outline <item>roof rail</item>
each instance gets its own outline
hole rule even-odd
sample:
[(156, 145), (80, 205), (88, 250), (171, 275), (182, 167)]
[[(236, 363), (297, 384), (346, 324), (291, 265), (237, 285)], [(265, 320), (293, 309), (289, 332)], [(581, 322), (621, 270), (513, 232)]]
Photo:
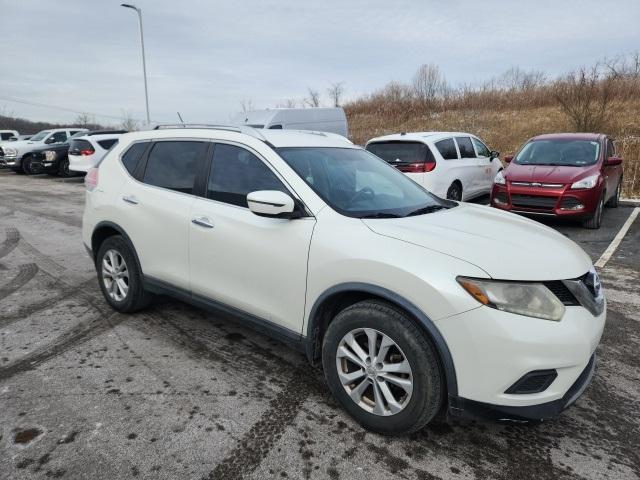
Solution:
[(127, 130), (97, 130), (95, 131), (91, 131), (86, 133), (85, 135), (88, 136), (96, 135), (111, 134), (122, 134), (129, 133), (129, 131)]
[(246, 134), (267, 143), (269, 143), (264, 135), (257, 129), (249, 126), (241, 125), (210, 124), (162, 124), (154, 127), (153, 130), (172, 129), (207, 129), (228, 131)]

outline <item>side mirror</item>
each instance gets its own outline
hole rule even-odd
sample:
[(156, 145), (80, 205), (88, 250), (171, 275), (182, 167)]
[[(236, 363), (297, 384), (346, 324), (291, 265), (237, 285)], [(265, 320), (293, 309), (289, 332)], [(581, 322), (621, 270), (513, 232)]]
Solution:
[(274, 218), (282, 218), (289, 219), (294, 218), (295, 204), (294, 200), (289, 195), (279, 191), (273, 190), (263, 190), (251, 192), (247, 196), (247, 200), (250, 211), (259, 216)]
[(506, 163), (510, 163), (513, 160), (514, 156), (512, 155), (506, 155), (503, 159)]
[(500, 154), (498, 151), (494, 150), (493, 149), (490, 153), (490, 160), (493, 160), (494, 158), (498, 158)]
[(622, 158), (613, 156), (615, 157), (610, 157), (606, 160), (605, 165), (608, 166), (616, 166), (622, 164), (623, 160)]
[(50, 137), (46, 139), (44, 143), (47, 144), (51, 144), (55, 143), (55, 139), (54, 137)]

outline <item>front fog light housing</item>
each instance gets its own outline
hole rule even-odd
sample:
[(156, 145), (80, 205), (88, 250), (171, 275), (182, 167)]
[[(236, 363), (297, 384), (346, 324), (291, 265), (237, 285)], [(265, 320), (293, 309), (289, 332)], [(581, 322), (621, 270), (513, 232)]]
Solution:
[(544, 285), (540, 283), (531, 283), (487, 280), (464, 277), (458, 277), (457, 281), (465, 290), (481, 304), (499, 310), (520, 315), (555, 321), (560, 321), (564, 314), (566, 308), (555, 295)]
[(45, 152), (45, 159), (50, 162), (54, 161), (55, 160), (57, 155), (55, 151), (52, 151), (50, 150)]

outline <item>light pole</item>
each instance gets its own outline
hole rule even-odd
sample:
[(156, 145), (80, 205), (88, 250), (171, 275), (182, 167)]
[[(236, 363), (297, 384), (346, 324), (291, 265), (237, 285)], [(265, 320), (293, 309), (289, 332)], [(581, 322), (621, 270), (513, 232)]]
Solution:
[(149, 103), (147, 82), (146, 65), (143, 30), (142, 15), (141, 9), (131, 4), (126, 4), (124, 3), (120, 6), (127, 8), (133, 9), (137, 12), (139, 21), (140, 33), (142, 55), (142, 59), (144, 79), (145, 94), (146, 106), (146, 111), (147, 125), (150, 125)]

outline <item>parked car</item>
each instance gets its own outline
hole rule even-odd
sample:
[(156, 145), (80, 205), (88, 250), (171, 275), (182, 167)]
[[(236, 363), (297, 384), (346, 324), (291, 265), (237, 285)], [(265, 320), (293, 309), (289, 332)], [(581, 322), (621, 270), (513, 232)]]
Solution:
[(5, 142), (0, 145), (0, 164), (8, 167), (12, 169), (17, 173), (32, 174), (31, 168), (32, 152), (43, 148), (50, 145), (59, 145), (65, 143), (69, 137), (80, 131), (88, 131), (87, 129), (75, 128), (65, 128), (63, 129), (54, 129), (44, 130), (32, 136), (29, 140), (25, 140), (12, 142)]
[(594, 352), (604, 328), (606, 310), (602, 288), (590, 258), (572, 241), (539, 223), (485, 206), (455, 202), (436, 197), (374, 155), (334, 134), (236, 128), (182, 128), (128, 133), (84, 179), (87, 191), (82, 230), (83, 241), (95, 264), (102, 294), (113, 309), (126, 313), (144, 309), (154, 292), (171, 295), (270, 333), (304, 351), (312, 363), (322, 363), (328, 385), (338, 402), (367, 429), (389, 434), (414, 431), (425, 425), (443, 408), (458, 416), (491, 412), (501, 418), (550, 419), (576, 400), (588, 385), (594, 370)]
[(8, 141), (13, 137), (18, 137), (19, 135), (18, 131), (12, 130), (0, 130), (0, 142)]
[[(69, 177), (77, 174), (69, 169), (69, 164), (68, 153), (71, 141), (77, 138), (87, 135), (87, 131), (81, 131), (71, 136), (65, 143), (57, 145), (52, 145), (42, 149), (38, 150), (32, 152), (31, 169), (33, 173), (46, 173), (50, 175), (58, 175), (64, 177)], [(123, 130), (121, 131), (112, 131), (90, 132), (93, 133), (127, 133)]]
[(108, 151), (115, 145), (122, 134), (127, 133), (127, 130), (114, 130), (110, 131), (98, 131), (90, 132), (80, 137), (72, 139), (69, 147), (68, 154), (69, 170), (73, 172), (86, 172), (97, 165)]
[(504, 157), (509, 167), (496, 175), (491, 197), (491, 205), (497, 208), (523, 214), (583, 220), (584, 227), (595, 229), (601, 226), (604, 206), (617, 207), (623, 178), (622, 159), (617, 153), (613, 139), (603, 134), (571, 133), (541, 135), (528, 140), (515, 156)]
[(440, 197), (455, 200), (467, 200), (490, 193), (496, 173), (503, 168), (498, 152), (490, 151), (484, 142), (477, 137), (468, 133), (436, 132), (416, 132), (395, 134), (374, 138), (368, 141), (365, 148), (394, 166), (424, 188)]
[(274, 129), (307, 130), (334, 133), (348, 138), (348, 128), (347, 119), (344, 111), (341, 107), (329, 108), (316, 108), (279, 108), (249, 111), (237, 114), (234, 118), (234, 123), (260, 129)]

